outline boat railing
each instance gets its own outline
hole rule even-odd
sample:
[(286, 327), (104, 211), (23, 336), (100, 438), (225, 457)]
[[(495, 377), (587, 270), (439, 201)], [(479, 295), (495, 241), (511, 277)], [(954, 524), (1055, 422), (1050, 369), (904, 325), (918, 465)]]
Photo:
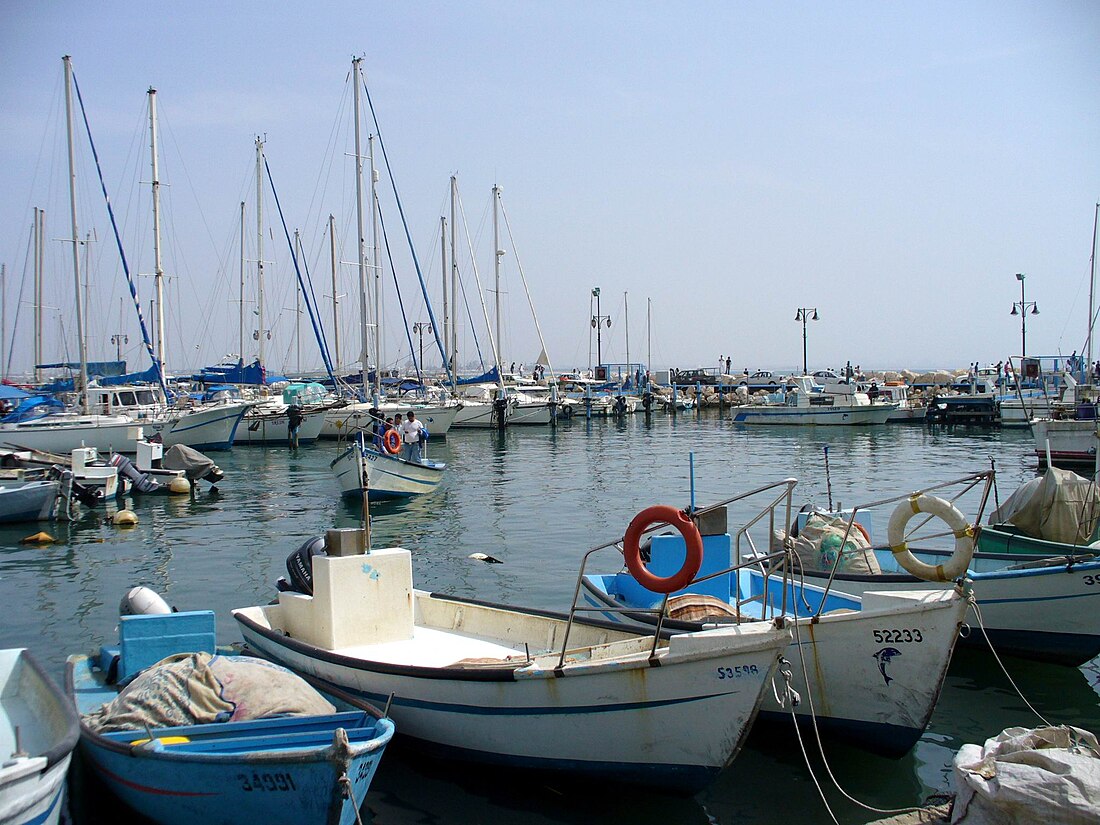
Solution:
[[(766, 598), (771, 577), (778, 575), (776, 571), (783, 571), (782, 605), (780, 615), (786, 612), (787, 587), (786, 578), (789, 569), (790, 543), (787, 538), (793, 507), (793, 490), (797, 483), (797, 479), (787, 478), (730, 497), (710, 505), (685, 510), (694, 520), (730, 505), (778, 489), (779, 493), (760, 508), (736, 533), (734, 539), (734, 564), (723, 569), (694, 578), (688, 586), (731, 574), (750, 567), (758, 569), (764, 577), (762, 594), (742, 598), (738, 587), (735, 607), (740, 616), (740, 607), (748, 602)], [(623, 537), (599, 545), (588, 550), (582, 558), (564, 635), (558, 665), (559, 670), (564, 666), (570, 633), (577, 614), (586, 612), (609, 613), (651, 614), (657, 617), (649, 658), (655, 657), (668, 609), (670, 593), (664, 593), (659, 606), (648, 608), (599, 606), (589, 607), (579, 604), (584, 578), (589, 559), (596, 553), (613, 547), (623, 554)], [(769, 544), (776, 533), (776, 510), (784, 511), (781, 522), (784, 526), (783, 539), (778, 550), (760, 553), (748, 530), (766, 520), (769, 531)], [(642, 535), (647, 535), (668, 526), (669, 522), (658, 522), (651, 525)], [(741, 548), (743, 543), (748, 549), (742, 560)]]
[[(947, 500), (953, 505), (981, 484), (982, 490), (972, 525), (980, 525), (995, 479), (995, 470), (990, 469), (936, 484), (914, 491), (854, 506), (846, 519), (846, 524), (840, 547), (845, 547), (853, 530), (860, 530), (856, 525), (858, 513), (871, 509), (912, 499), (918, 496), (954, 489), (953, 493)], [(825, 598), (830, 592), (844, 554), (838, 553), (830, 569), (828, 578), (824, 586), (824, 594), (815, 613), (815, 619), (821, 615), (825, 605)], [(917, 514), (924, 516), (913, 521), (906, 531), (905, 540), (909, 541), (936, 516), (929, 514)], [(955, 535), (951, 529), (918, 535), (921, 540), (931, 540)], [(799, 570), (801, 576), (801, 564)]]

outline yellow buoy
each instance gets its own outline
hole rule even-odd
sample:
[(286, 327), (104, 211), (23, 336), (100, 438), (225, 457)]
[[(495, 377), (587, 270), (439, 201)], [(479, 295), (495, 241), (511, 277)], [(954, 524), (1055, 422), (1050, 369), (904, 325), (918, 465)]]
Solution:
[(168, 488), (170, 493), (177, 494), (182, 494), (190, 492), (191, 486), (190, 482), (184, 476), (179, 476), (172, 479), (169, 483)]
[(33, 535), (26, 537), (21, 540), (21, 543), (26, 544), (42, 544), (53, 543), (57, 540), (46, 532), (40, 532)]
[(138, 517), (133, 511), (124, 509), (118, 511), (113, 517), (113, 523), (118, 526), (132, 526), (138, 524)]

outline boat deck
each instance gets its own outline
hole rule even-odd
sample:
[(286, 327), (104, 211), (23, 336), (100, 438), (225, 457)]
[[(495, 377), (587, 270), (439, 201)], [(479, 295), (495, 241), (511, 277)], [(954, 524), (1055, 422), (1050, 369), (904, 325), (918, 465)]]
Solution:
[(444, 667), (471, 660), (486, 660), (499, 661), (511, 658), (513, 663), (526, 663), (526, 652), (508, 646), (457, 632), (420, 626), (414, 626), (412, 638), (378, 644), (354, 646), (332, 651), (349, 657), (397, 665), (433, 667)]

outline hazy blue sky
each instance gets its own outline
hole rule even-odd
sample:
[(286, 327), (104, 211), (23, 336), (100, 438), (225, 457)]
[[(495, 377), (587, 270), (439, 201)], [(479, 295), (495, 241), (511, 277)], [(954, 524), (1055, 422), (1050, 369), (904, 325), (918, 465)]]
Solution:
[[(556, 369), (588, 365), (591, 287), (602, 287), (601, 312), (614, 320), (603, 341), (605, 361), (626, 358), (624, 292), (628, 292), (630, 355), (647, 358), (646, 302), (651, 299), (653, 365), (708, 366), (730, 353), (736, 368), (800, 366), (803, 342), (796, 309), (816, 306), (821, 320), (809, 324), (810, 366), (953, 367), (1020, 354), (1020, 323), (1008, 313), (1020, 296), (1016, 272), (1027, 274), (1029, 354), (1081, 351), (1085, 339), (1094, 206), (1100, 195), (1100, 4), (1094, 2), (840, 3), (325, 3), (316, 8), (275, 3), (48, 3), (8, 0), (0, 6), (0, 259), (6, 264), (7, 333), (10, 338), (22, 285), (14, 368), (26, 369), (31, 359), (30, 267), (26, 259), (32, 206), (47, 209), (46, 358), (75, 357), (69, 224), (61, 56), (71, 54), (134, 272), (153, 270), (145, 89), (158, 89), (165, 270), (170, 274), (169, 367), (178, 371), (238, 353), (239, 202), (247, 201), (246, 257), (255, 258), (254, 136), (261, 133), (288, 223), (300, 232), (318, 296), (331, 295), (326, 217), (335, 214), (342, 261), (354, 260), (349, 64), (359, 53), (435, 311), (440, 313), (439, 217), (446, 213), (448, 177), (456, 172), (484, 288), (492, 288), (490, 187), (498, 181), (516, 240), (504, 257), (504, 361), (533, 361), (540, 351), (515, 265), (519, 253)], [(129, 334), (125, 355), (143, 367), (132, 310), (118, 306), (125, 287), (85, 141), (79, 141), (80, 233), (92, 231), (90, 356), (113, 357), (112, 333)], [(295, 296), (287, 246), (268, 192), (268, 360), (273, 369), (296, 367)], [(384, 169), (382, 205), (409, 324), (427, 319)], [(354, 267), (340, 265), (342, 361), (357, 358)], [(384, 330), (387, 362), (407, 361), (409, 350), (388, 271)], [(466, 253), (467, 297), (483, 350), (488, 346)], [(302, 324), (302, 366), (320, 365), (311, 333)], [(469, 320), (462, 318), (462, 360), (476, 353)], [(147, 312), (152, 279), (138, 278)], [(248, 300), (254, 302), (254, 265), (248, 264)]]

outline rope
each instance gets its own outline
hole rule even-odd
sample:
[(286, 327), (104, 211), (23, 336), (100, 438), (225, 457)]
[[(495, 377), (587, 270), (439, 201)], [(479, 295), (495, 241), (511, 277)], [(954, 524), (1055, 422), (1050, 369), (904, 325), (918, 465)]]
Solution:
[(351, 781), (345, 772), (340, 777), (338, 782), (342, 789), (343, 795), (345, 799), (350, 799), (355, 815), (355, 821), (356, 825), (362, 825), (362, 822), (358, 807), (355, 800)]
[(1033, 707), (1012, 678), (993, 646), (985, 627), (976, 597), (972, 593), (967, 600), (973, 609), (983, 635), (995, 660), (1013, 688), (1029, 710), (1041, 721), (1049, 727), (1055, 727)]
[[(394, 280), (396, 292), (406, 334), (407, 341), (410, 348), (410, 355), (416, 370), (418, 382), (423, 385), (423, 377), (421, 373), (422, 366), (418, 363), (412, 341), (410, 328), (407, 319), (396, 271), (393, 260), (391, 248), (388, 241), (388, 235), (385, 228), (383, 213), (380, 202), (377, 206), (377, 212), (387, 257)], [(434, 315), (432, 315), (429, 306), (429, 314), (432, 320), (433, 332), (436, 328)], [(379, 362), (376, 366), (376, 371), (382, 368)], [(366, 389), (364, 386), (364, 398)]]
[[(809, 709), (809, 715), (824, 768), (835, 788), (848, 800), (858, 806), (874, 813), (887, 814), (896, 814), (913, 812), (921, 810), (919, 806), (912, 806), (894, 809), (882, 809), (867, 804), (850, 795), (839, 783), (832, 771), (825, 753), (813, 700), (813, 691), (809, 689), (808, 672), (804, 649), (801, 643), (797, 610), (797, 603), (795, 603), (794, 612), (794, 641), (798, 648), (802, 668), (807, 687), (807, 702)], [(807, 759), (807, 766), (813, 776), (813, 772)], [(798, 742), (802, 745), (800, 733)], [(794, 712), (792, 707), (792, 718)], [(814, 781), (818, 782), (815, 776)]]
[[(789, 709), (797, 740), (808, 771), (821, 799), (821, 800), (833, 823), (840, 824), (829, 804), (822, 787), (812, 767), (808, 752), (805, 747), (795, 712), (795, 703), (793, 699), (794, 692), (790, 685), (792, 676), (789, 662), (781, 656), (780, 660), (779, 671), (785, 680), (788, 693), (792, 698)], [(782, 707), (786, 702), (780, 702)]]

